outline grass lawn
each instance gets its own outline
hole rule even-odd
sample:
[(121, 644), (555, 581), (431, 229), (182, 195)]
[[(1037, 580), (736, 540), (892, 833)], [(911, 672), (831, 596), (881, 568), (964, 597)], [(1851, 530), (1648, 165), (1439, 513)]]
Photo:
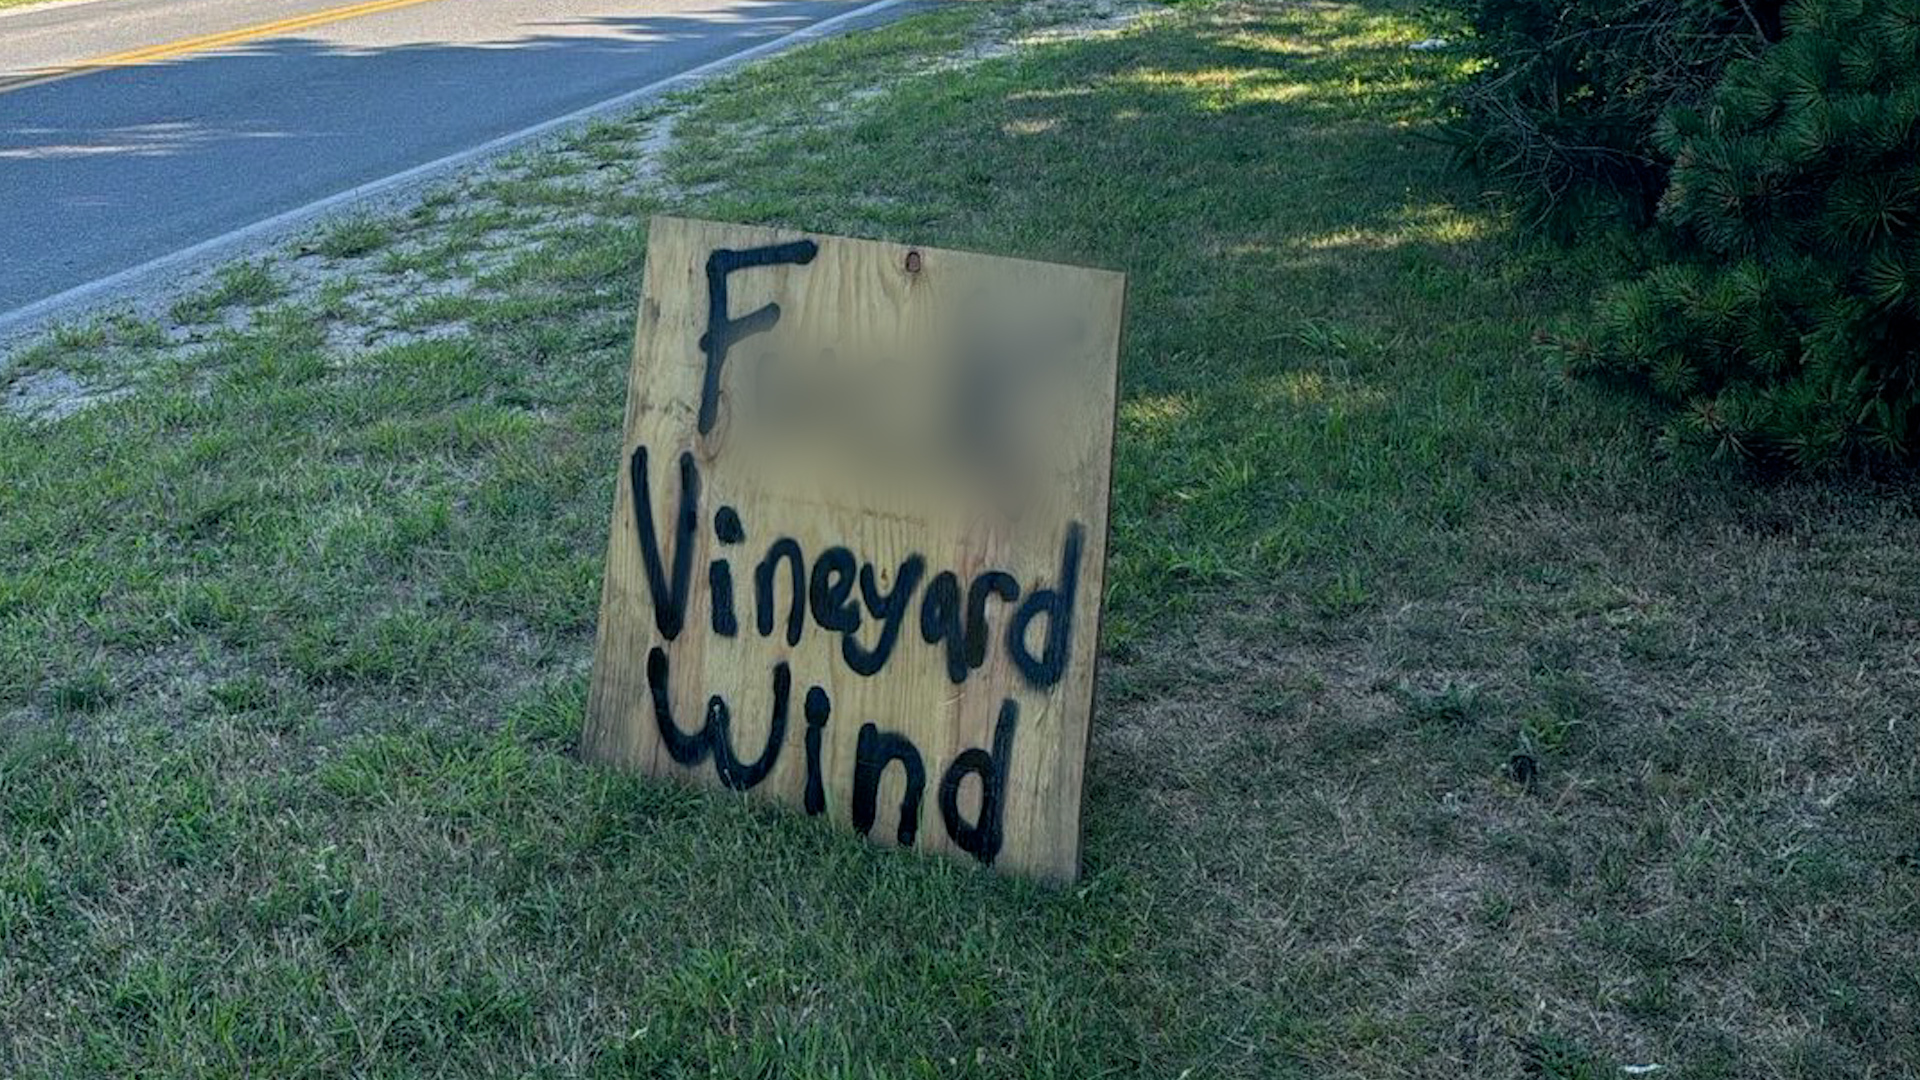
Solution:
[[(100, 391), (89, 408), (0, 419), (0, 1076), (1617, 1077), (1619, 1064), (1662, 1064), (1661, 1078), (1912, 1076), (1920, 1069), (1920, 548), (1912, 490), (1746, 483), (1657, 461), (1636, 402), (1560, 378), (1533, 354), (1534, 328), (1579, 304), (1606, 256), (1528, 246), (1421, 135), (1461, 56), (1406, 48), (1436, 31), (1410, 2), (1196, 4), (998, 56), (979, 35), (1037, 15), (974, 2), (805, 49), (379, 221), (345, 222), (298, 258), (242, 265), (172, 307), (178, 327), (121, 319), (66, 329), (21, 357), (14, 384), (61, 377)], [(1131, 275), (1103, 677), (1090, 757), (1084, 881), (1058, 892), (873, 848), (799, 816), (587, 767), (575, 759), (647, 214), (658, 209), (1123, 268)], [(315, 261), (340, 272), (313, 289), (296, 280)], [(672, 120), (662, 166), (640, 154)]]

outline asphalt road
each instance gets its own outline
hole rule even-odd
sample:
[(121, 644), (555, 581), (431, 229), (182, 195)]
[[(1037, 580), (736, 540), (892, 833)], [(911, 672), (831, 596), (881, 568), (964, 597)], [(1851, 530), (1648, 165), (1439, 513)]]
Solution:
[[(0, 14), (0, 315), (349, 189), (419, 166), (715, 60), (861, 6), (862, 0), (376, 0), (88, 0)], [(145, 50), (99, 69), (83, 70), (88, 61)]]

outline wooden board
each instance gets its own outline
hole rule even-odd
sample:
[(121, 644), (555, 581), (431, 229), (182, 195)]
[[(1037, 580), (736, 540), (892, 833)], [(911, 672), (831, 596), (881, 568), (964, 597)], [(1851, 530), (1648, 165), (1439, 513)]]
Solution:
[(647, 251), (584, 748), (596, 760), (782, 800), (885, 843), (942, 851), (1043, 880), (1078, 876), (1080, 807), (1103, 587), (1122, 275), (969, 253), (656, 217)]

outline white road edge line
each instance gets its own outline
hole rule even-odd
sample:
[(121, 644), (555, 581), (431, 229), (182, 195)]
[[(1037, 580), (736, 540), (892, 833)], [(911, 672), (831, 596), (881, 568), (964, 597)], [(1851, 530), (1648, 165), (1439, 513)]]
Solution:
[(607, 112), (616, 111), (684, 83), (696, 81), (721, 70), (816, 37), (850, 21), (908, 2), (904, 0), (878, 0), (811, 24), (771, 40), (716, 59), (621, 94), (426, 163), (345, 190), (42, 299), (0, 315), (0, 340), (26, 329), (32, 322), (113, 291), (127, 283), (285, 229), (328, 211), (478, 160), (520, 143), (524, 143)]

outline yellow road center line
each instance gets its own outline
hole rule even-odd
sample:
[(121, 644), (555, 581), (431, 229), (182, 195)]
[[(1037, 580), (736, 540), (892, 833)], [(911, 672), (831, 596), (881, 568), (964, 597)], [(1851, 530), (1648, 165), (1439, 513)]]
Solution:
[(105, 55), (67, 65), (30, 72), (0, 80), (0, 94), (113, 68), (153, 63), (196, 52), (426, 3), (433, 0), (366, 0), (361, 2), (226, 31), (195, 36), (155, 45)]

